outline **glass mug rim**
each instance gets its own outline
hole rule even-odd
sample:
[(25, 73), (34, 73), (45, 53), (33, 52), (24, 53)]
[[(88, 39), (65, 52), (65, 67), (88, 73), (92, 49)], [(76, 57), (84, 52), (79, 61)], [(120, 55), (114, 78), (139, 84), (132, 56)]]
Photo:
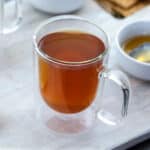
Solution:
[[(45, 21), (39, 25), (35, 31), (34, 35), (33, 36), (33, 45), (35, 49), (35, 52), (45, 60), (49, 62), (52, 62), (56, 64), (67, 65), (72, 66), (76, 66), (80, 65), (89, 64), (93, 63), (97, 61), (101, 61), (108, 52), (109, 48), (109, 44), (108, 44), (109, 42), (108, 37), (105, 31), (100, 27), (94, 23), (90, 21), (87, 19), (80, 17), (72, 15), (61, 15), (63, 16), (59, 16), (53, 17)], [(61, 20), (65, 21), (72, 20), (76, 21), (80, 21), (88, 24), (93, 26), (94, 27), (95, 27), (104, 35), (106, 39), (105, 43), (103, 42), (105, 46), (105, 48), (104, 52), (99, 54), (98, 56), (91, 59), (90, 59), (83, 61), (75, 61), (77, 62), (69, 61), (65, 61), (58, 59), (55, 58), (50, 56), (45, 53), (39, 48), (37, 40), (38, 36), (38, 34), (46, 25), (59, 21), (63, 21)], [(88, 33), (88, 31), (86, 32), (82, 32), (84, 33)], [(96, 37), (100, 39), (97, 35)], [(51, 32), (54, 33), (56, 32)], [(46, 35), (49, 33), (45, 34)], [(93, 33), (92, 35), (94, 35)]]

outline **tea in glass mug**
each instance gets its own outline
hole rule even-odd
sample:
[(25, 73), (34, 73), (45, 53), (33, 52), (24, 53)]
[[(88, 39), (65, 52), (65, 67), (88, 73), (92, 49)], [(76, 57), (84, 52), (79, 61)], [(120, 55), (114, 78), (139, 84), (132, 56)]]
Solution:
[(39, 101), (39, 106), (37, 111), (39, 119), (47, 124), (48, 127), (54, 131), (61, 133), (78, 133), (90, 128), (94, 123), (97, 117), (104, 121), (108, 119), (110, 124), (115, 124), (116, 122), (110, 118), (106, 118), (104, 111), (101, 111), (100, 102), (103, 98), (98, 96), (103, 92), (103, 85), (105, 80), (111, 80), (121, 88), (123, 94), (122, 107), (122, 117), (125, 117), (127, 114), (128, 105), (130, 94), (130, 85), (128, 80), (125, 74), (120, 71), (112, 70), (107, 69), (107, 57), (109, 50), (107, 37), (104, 31), (100, 28), (94, 24), (85, 19), (79, 17), (67, 15), (68, 16), (61, 16), (52, 18), (43, 23), (36, 31), (34, 37), (34, 41), (35, 64), (36, 86), (37, 90), (36, 93), (37, 97), (36, 100)]
[[(46, 103), (55, 110), (62, 113), (78, 113), (82, 111), (88, 107), (92, 103), (95, 98), (98, 86), (99, 81), (97, 77), (99, 72), (103, 69), (102, 61), (98, 61), (84, 65), (71, 65), (73, 66), (66, 65), (64, 66), (59, 64), (49, 63), (45, 62), (41, 57), (39, 60), (39, 69), (40, 91), (42, 96)], [(101, 54), (105, 49), (104, 43), (99, 39), (97, 37), (87, 33), (70, 31), (71, 32), (63, 31), (65, 32), (60, 32), (49, 34), (41, 39), (39, 43), (39, 48), (46, 54), (54, 58), (62, 61), (79, 62), (86, 61), (94, 58)]]

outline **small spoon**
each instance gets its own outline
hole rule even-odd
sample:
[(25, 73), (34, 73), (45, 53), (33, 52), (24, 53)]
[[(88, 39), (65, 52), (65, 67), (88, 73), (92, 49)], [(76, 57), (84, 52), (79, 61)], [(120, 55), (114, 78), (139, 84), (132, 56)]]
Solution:
[(129, 54), (129, 55), (138, 60), (144, 62), (150, 63), (150, 43), (144, 43), (142, 44), (136, 48), (132, 50)]

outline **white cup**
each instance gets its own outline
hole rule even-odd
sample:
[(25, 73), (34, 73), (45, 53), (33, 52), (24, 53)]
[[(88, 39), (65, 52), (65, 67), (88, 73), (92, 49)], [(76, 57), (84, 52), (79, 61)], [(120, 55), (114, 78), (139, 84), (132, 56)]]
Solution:
[(30, 3), (36, 8), (40, 10), (45, 12), (58, 14), (63, 13), (73, 12), (74, 11), (80, 9), (83, 5), (85, 0), (29, 0)]
[(118, 59), (118, 63), (124, 70), (137, 78), (144, 80), (149, 80), (150, 82), (150, 63), (140, 62), (134, 58), (133, 58), (126, 53), (123, 49), (122, 46), (124, 42), (130, 38), (141, 35), (150, 35), (150, 20), (139, 20), (141, 21), (137, 21), (127, 24), (121, 28), (117, 35), (116, 39)]

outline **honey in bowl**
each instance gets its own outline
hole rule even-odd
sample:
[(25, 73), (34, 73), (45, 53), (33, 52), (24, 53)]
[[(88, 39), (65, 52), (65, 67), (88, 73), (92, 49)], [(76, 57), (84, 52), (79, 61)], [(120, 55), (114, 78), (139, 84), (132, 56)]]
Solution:
[(123, 48), (127, 54), (128, 53), (131, 56), (137, 60), (141, 62), (150, 63), (150, 35), (142, 35), (138, 36), (131, 38), (124, 42), (126, 43), (123, 44)]

